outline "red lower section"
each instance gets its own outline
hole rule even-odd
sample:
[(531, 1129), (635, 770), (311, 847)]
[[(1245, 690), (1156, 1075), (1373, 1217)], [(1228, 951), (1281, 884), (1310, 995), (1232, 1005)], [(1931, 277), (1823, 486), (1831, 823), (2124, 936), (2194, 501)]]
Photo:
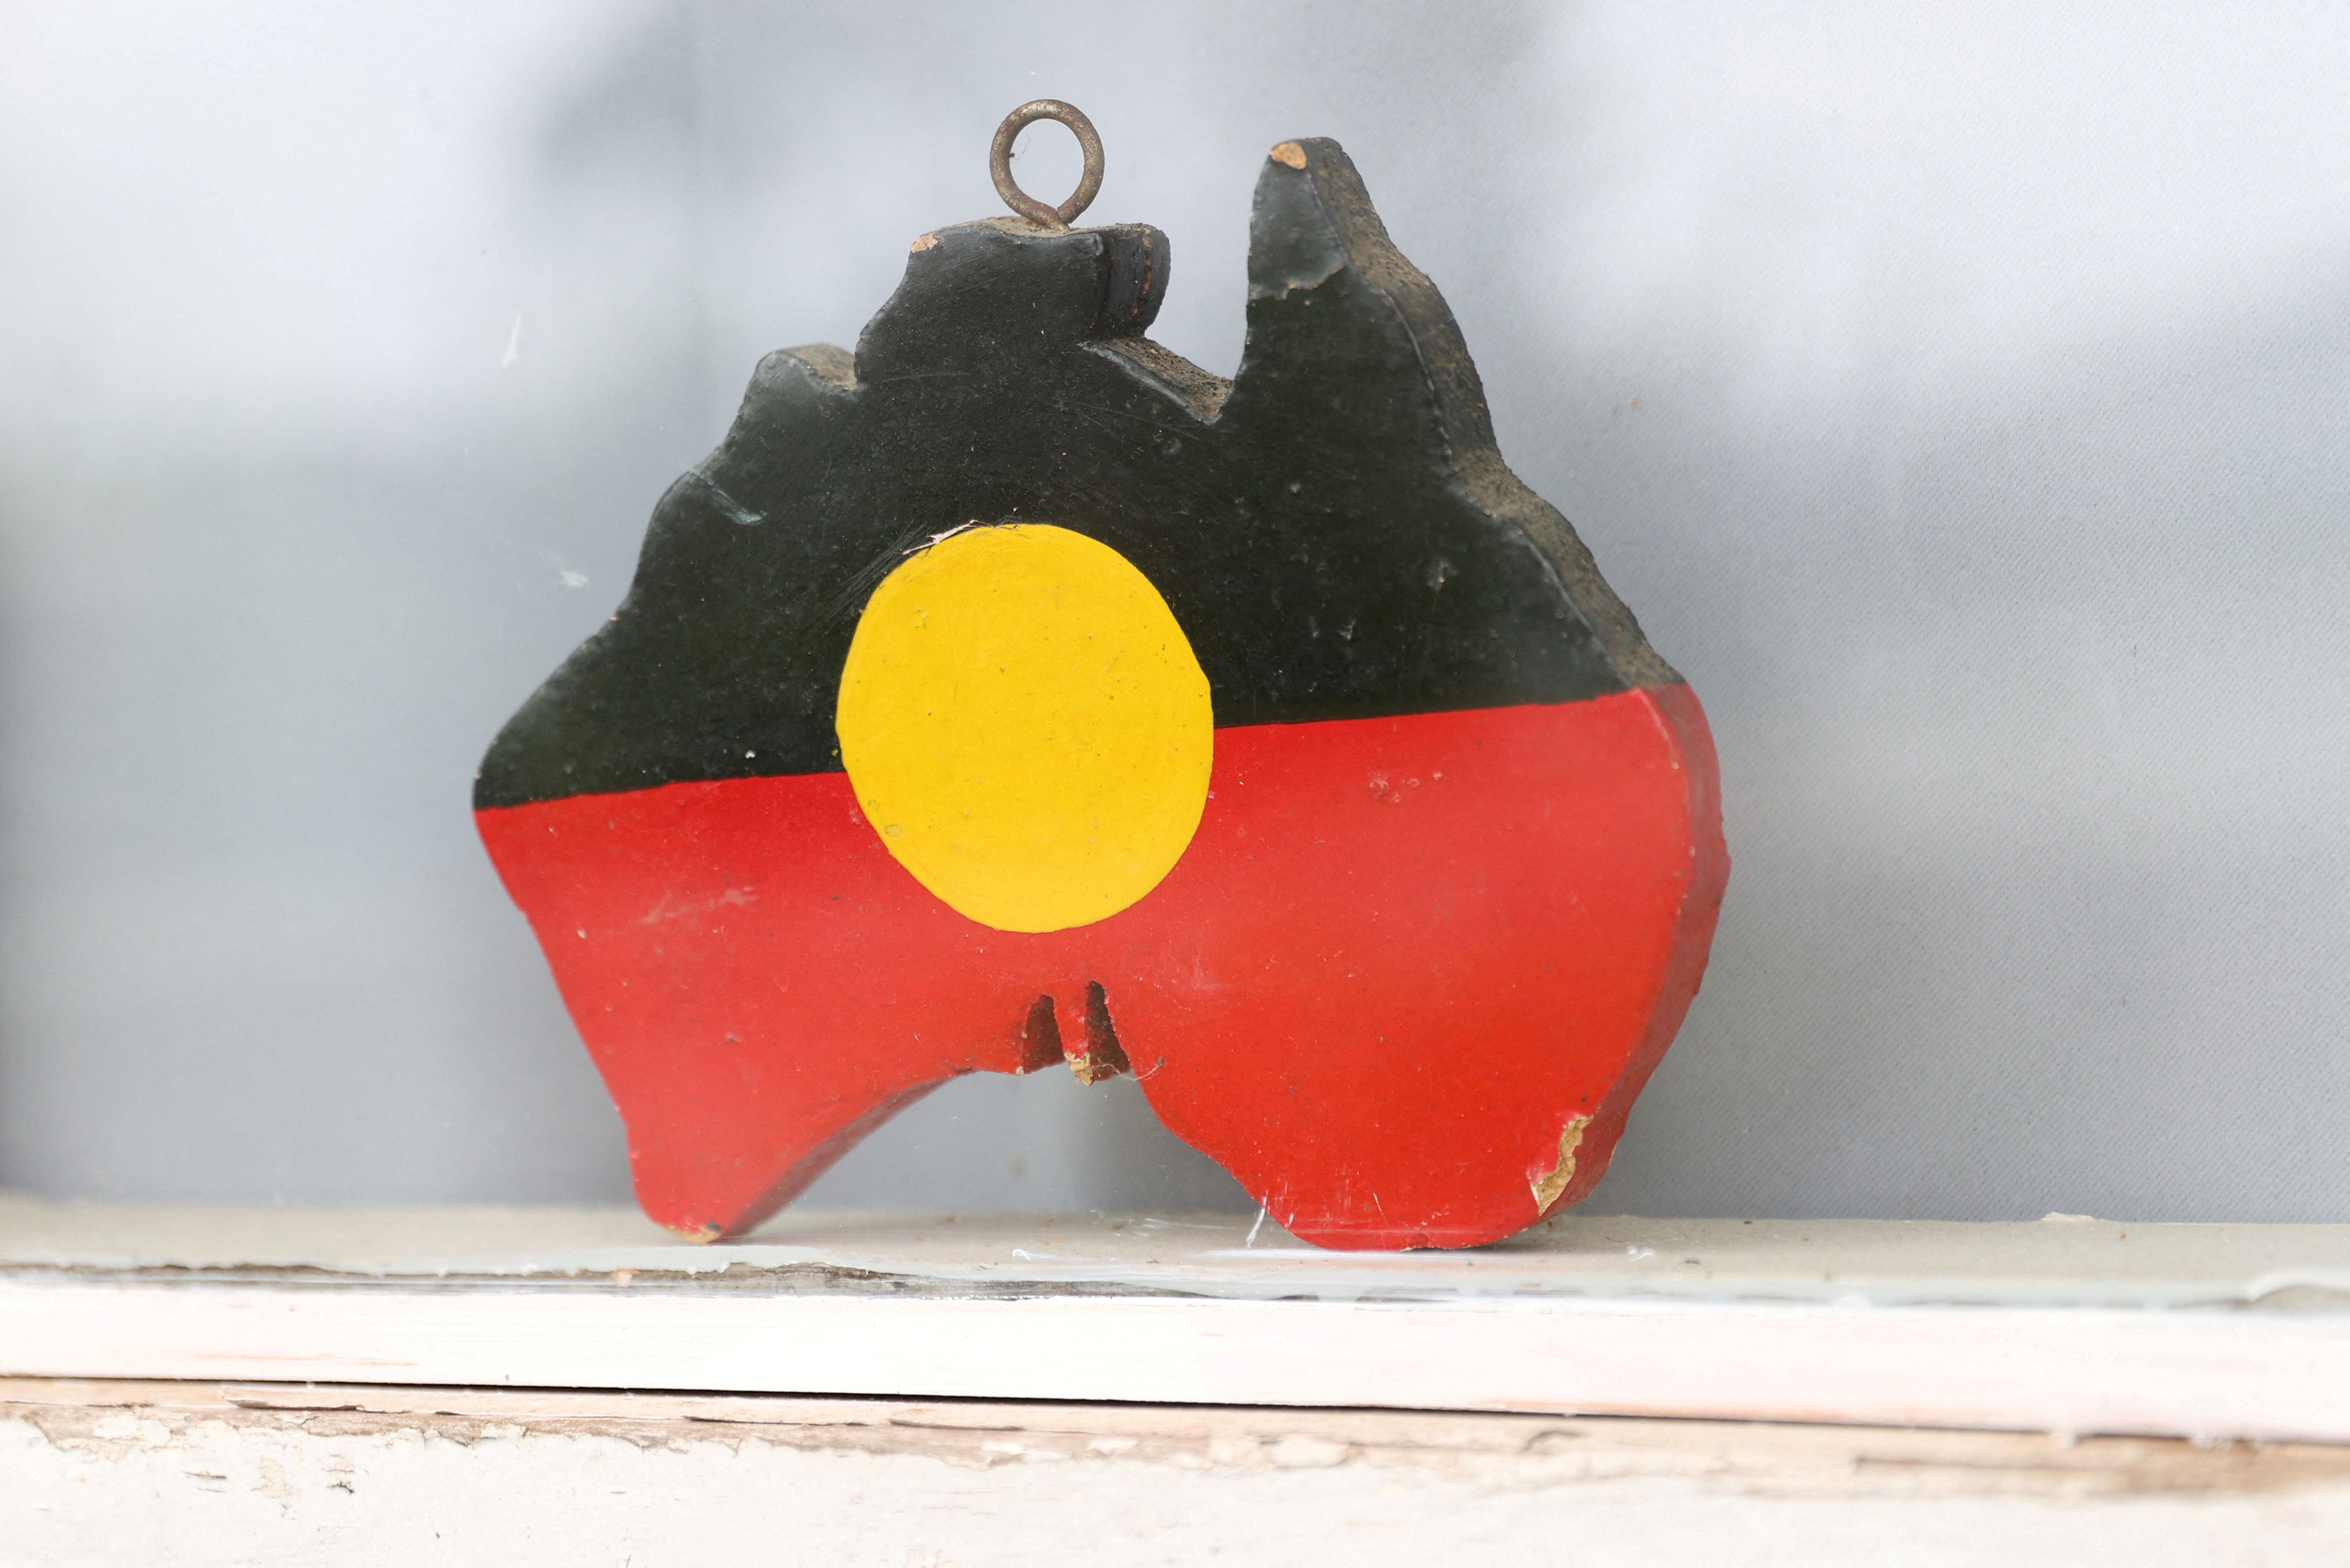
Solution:
[(567, 1001), (629, 1125), (639, 1197), (655, 1220), (691, 1235), (737, 1235), (774, 1212), (882, 1119), (952, 1075), (1022, 1067), (1022, 1028), (1040, 993), (1057, 999), (1064, 1037), (1082, 1041), (1087, 982), (1102, 983), (1117, 1032), (1152, 1104), (1170, 1129), (1224, 1165), (1294, 1233), (1328, 1247), (1470, 1245), (1513, 1234), (1541, 1217), (1533, 1186), (1555, 1167), (1563, 1128), (1590, 1116), (1561, 1206), (1579, 1199), (1602, 1174), (1630, 1106), (1696, 993), (1726, 875), (1712, 747), (1695, 696), (1674, 686), (1583, 702), (1217, 731), (1212, 791), (1199, 833), (1175, 871), (1137, 907), (1087, 928), (1037, 936), (992, 930), (959, 916), (905, 873), (863, 820), (841, 773), (691, 784), (486, 811), (477, 818), (491, 856), (538, 933)]

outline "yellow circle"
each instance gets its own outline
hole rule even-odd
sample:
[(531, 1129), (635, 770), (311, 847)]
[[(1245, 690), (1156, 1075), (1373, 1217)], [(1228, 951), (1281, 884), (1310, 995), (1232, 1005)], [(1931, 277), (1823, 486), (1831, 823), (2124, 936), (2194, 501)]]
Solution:
[(997, 929), (1040, 933), (1092, 923), (1133, 905), (1159, 883), (1190, 845), (1204, 807), (1213, 746), (1210, 685), (1173, 614), (1149, 580), (1114, 549), (1062, 527), (1019, 524), (958, 532), (910, 557), (881, 583), (862, 612), (844, 669), (836, 721), (843, 761), (859, 805), (893, 857), (958, 913)]

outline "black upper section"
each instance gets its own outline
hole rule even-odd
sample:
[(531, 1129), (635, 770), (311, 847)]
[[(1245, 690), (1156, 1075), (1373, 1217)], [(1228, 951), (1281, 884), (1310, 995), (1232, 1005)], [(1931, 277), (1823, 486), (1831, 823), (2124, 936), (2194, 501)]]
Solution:
[(1247, 350), (1229, 386), (1144, 338), (1169, 273), (1167, 236), (1142, 225), (1045, 234), (1014, 218), (957, 225), (918, 239), (903, 282), (848, 355), (828, 345), (771, 354), (760, 365), (728, 437), (658, 504), (631, 589), (614, 618), (578, 649), (507, 723), (484, 761), (477, 807), (686, 781), (835, 770), (837, 685), (858, 616), (877, 582), (929, 536), (971, 523), (1045, 522), (1096, 536), (1138, 565), (1171, 605), (1210, 680), (1219, 726), (1571, 700), (1679, 679), (1652, 653), (1563, 518), (1518, 483), (1499, 459), (1475, 371), (1441, 296), (1391, 245), (1350, 162), (1333, 141), (1286, 143), (1263, 168), (1253, 212)]

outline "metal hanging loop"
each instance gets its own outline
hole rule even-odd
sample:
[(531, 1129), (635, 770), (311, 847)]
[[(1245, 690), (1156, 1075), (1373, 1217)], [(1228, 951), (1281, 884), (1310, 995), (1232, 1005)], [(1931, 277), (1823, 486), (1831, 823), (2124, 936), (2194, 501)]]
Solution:
[[(990, 169), (995, 188), (1004, 202), (1016, 213), (1049, 232), (1065, 231), (1093, 202), (1100, 188), (1105, 166), (1101, 142), (1090, 119), (1080, 110), (1064, 101), (1047, 99), (1030, 101), (1014, 109), (999, 126), (991, 146)], [(1084, 156), (1083, 173), (1075, 192), (1055, 209), (1024, 192), (1012, 175), (1010, 161), (1014, 141), (1022, 129), (1037, 119), (1050, 119), (1064, 124), (1076, 135)]]

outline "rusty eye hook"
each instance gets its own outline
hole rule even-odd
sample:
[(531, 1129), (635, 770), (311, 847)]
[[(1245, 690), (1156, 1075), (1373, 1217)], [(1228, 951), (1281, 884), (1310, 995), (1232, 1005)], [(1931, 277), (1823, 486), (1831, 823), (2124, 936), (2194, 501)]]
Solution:
[[(1101, 141), (1089, 118), (1067, 102), (1046, 99), (1024, 103), (1007, 115), (994, 134), (990, 153), (990, 170), (997, 192), (1014, 212), (1049, 232), (1064, 232), (1092, 202), (1099, 191), (1105, 168)], [(1014, 141), (1022, 129), (1039, 119), (1062, 122), (1076, 135), (1084, 156), (1083, 172), (1076, 191), (1055, 209), (1024, 192), (1011, 173), (1010, 160)]]

